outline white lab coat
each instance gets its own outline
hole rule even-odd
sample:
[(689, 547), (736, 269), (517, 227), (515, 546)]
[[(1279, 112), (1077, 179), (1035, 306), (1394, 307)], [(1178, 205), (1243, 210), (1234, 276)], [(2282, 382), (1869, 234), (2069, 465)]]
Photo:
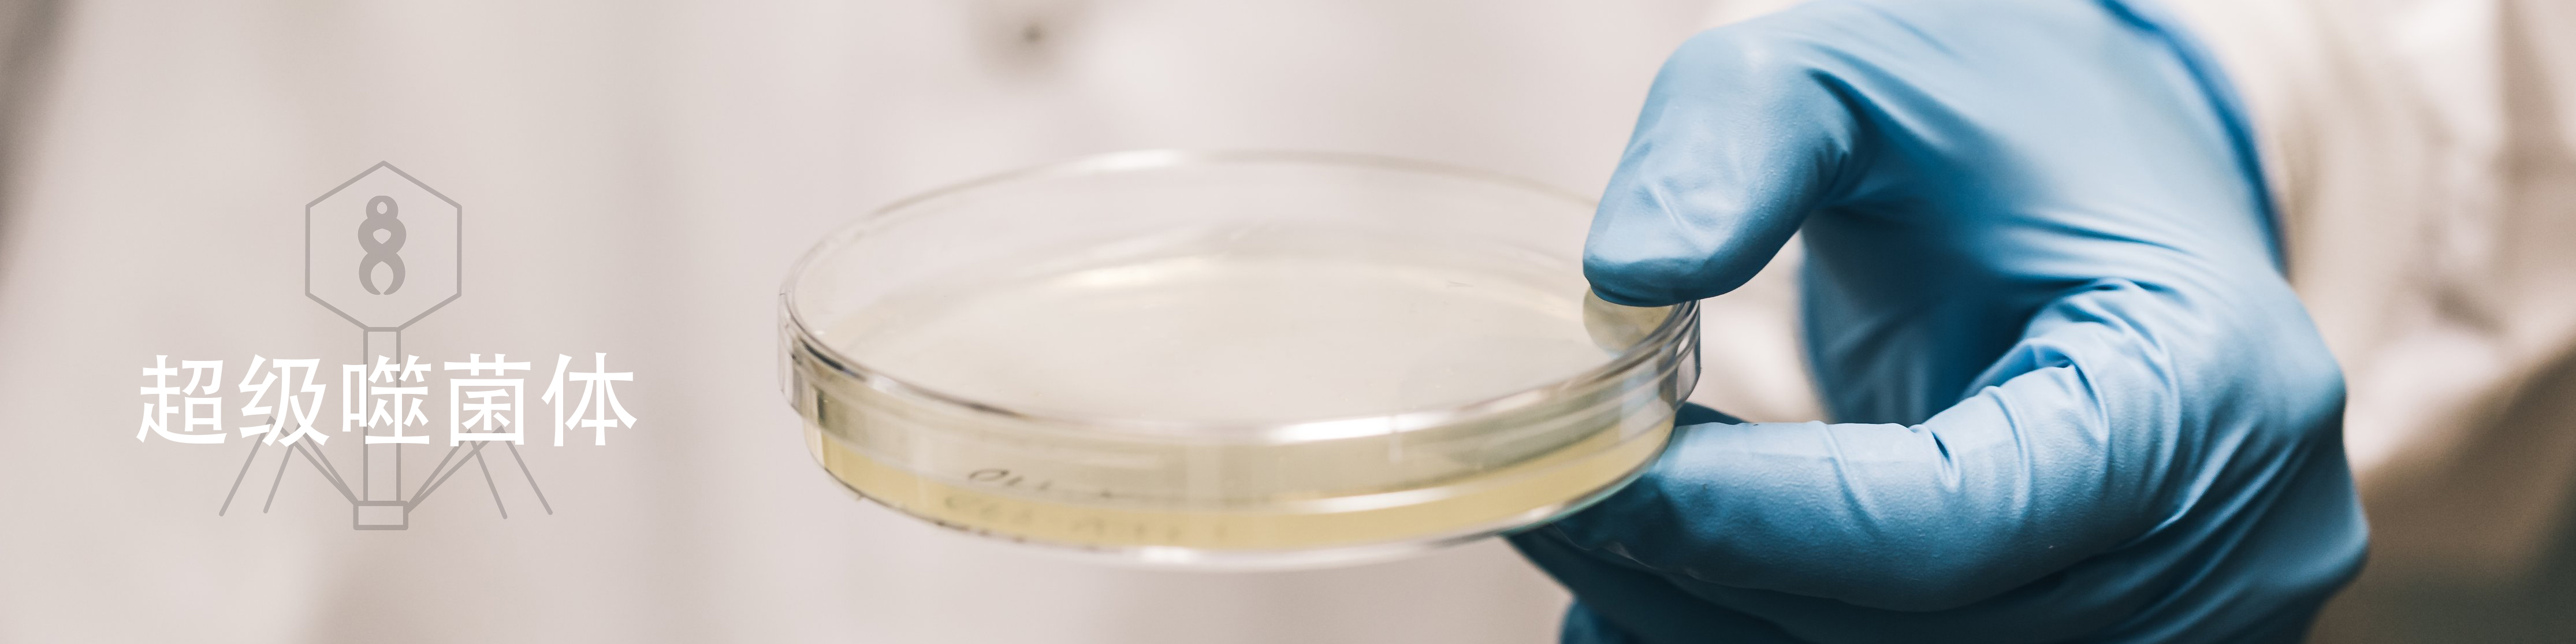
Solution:
[(2576, 640), (2576, 625), (2562, 615), (2576, 598), (2576, 396), (2576, 38), (2576, 5), (2560, 0), (2191, 0), (2180, 7), (2228, 66), (2250, 103), (2286, 222), (2291, 277), (2347, 373), (2346, 440), (2373, 527), (2373, 554), (2361, 579), (2330, 607), (2318, 634), (2321, 642)]
[[(16, 437), (0, 462), (0, 641), (1550, 642), (1566, 595), (1497, 542), (1368, 567), (1279, 573), (1207, 574), (1103, 567), (952, 534), (849, 499), (809, 462), (775, 386), (773, 292), (791, 258), (836, 223), (891, 199), (976, 175), (1088, 153), (1145, 147), (1330, 149), (1400, 155), (1485, 167), (1587, 191), (1604, 181), (1660, 58), (1700, 26), (1759, 10), (1755, 3), (1311, 2), (913, 0), (866, 3), (138, 3), (15, 4), (1, 16), (0, 71), (0, 404)], [(2548, 2), (2191, 1), (2182, 7), (2245, 86), (2288, 214), (2293, 274), (2353, 382), (2349, 436), (2379, 535), (2370, 572), (2329, 617), (2326, 638), (2361, 642), (2426, 623), (2406, 609), (2424, 586), (2509, 588), (2552, 553), (2576, 454), (2570, 361), (2576, 326), (2576, 47), (2544, 36), (2576, 32), (2576, 12)], [(215, 514), (246, 448), (134, 440), (136, 370), (157, 354), (243, 366), (252, 355), (350, 360), (359, 332), (301, 295), (301, 206), (376, 161), (390, 161), (465, 206), (465, 295), (404, 334), (406, 350), (434, 361), (505, 352), (514, 360), (603, 351), (637, 379), (619, 393), (640, 421), (604, 446), (531, 447), (526, 454), (554, 512), (502, 475), (503, 520), (478, 482), (443, 491), (401, 532), (352, 532), (345, 504), (304, 466), (290, 467), (269, 512), (243, 499)], [(1818, 412), (1797, 369), (1787, 272), (1776, 266), (1744, 291), (1712, 302), (1703, 401), (1755, 418), (1813, 418)], [(274, 451), (253, 466), (241, 495), (265, 496)]]

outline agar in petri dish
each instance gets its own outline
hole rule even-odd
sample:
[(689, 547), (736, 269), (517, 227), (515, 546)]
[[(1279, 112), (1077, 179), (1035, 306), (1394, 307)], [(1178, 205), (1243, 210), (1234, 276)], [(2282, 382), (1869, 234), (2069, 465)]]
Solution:
[(1694, 307), (1624, 308), (1590, 297), (1578, 267), (1590, 202), (1522, 182), (1419, 163), (1321, 153), (1145, 153), (1112, 155), (977, 182), (896, 204), (851, 226), (807, 255), (782, 295), (788, 393), (804, 418), (809, 447), (827, 471), (858, 494), (919, 518), (978, 533), (1153, 562), (1211, 566), (1268, 566), (1354, 560), (1456, 543), (1548, 519), (1609, 492), (1658, 454), (1697, 367)]

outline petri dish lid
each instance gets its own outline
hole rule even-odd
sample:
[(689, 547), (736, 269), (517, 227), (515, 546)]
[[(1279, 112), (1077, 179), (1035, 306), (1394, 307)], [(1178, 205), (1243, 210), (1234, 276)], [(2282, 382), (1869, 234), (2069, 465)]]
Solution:
[(973, 181), (891, 204), (843, 228), (800, 260), (782, 294), (786, 332), (832, 370), (869, 388), (935, 405), (1006, 417), (1031, 430), (1225, 442), (1292, 442), (1410, 431), (1537, 405), (1612, 377), (1678, 342), (1689, 307), (1626, 308), (1590, 297), (1580, 274), (1581, 245), (1594, 203), (1581, 195), (1502, 175), (1418, 161), (1336, 153), (1143, 151), (1105, 155)]

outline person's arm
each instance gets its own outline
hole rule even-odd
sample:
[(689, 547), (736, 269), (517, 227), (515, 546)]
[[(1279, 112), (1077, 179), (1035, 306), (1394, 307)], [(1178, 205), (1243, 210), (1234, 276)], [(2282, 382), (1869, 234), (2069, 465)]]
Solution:
[(1594, 225), (1585, 270), (1605, 300), (1651, 306), (1719, 295), (1746, 281), (1795, 232), (1804, 232), (1804, 339), (1827, 410), (1838, 423), (1737, 423), (1695, 410), (1645, 478), (1585, 513), (1514, 538), (1517, 546), (1576, 593), (1568, 639), (1862, 641), (2290, 641), (2303, 632), (2316, 607), (2358, 569), (2367, 539), (2339, 438), (2343, 391), (2338, 369), (2279, 270), (2271, 211), (2250, 134), (2222, 73), (2168, 17), (2132, 3), (2029, 0), (1875, 2), (1821, 1), (1705, 33), (1675, 52), (1659, 76)]

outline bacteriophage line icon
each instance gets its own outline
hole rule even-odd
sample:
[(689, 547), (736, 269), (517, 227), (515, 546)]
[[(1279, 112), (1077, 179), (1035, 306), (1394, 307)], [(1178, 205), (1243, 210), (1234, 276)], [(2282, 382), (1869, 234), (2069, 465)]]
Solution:
[[(403, 435), (406, 426), (428, 430), (419, 406), (428, 395), (427, 365), (402, 352), (402, 331), (461, 295), (461, 206), (388, 163), (379, 163), (305, 206), (306, 296), (361, 329), (360, 363), (342, 366), (342, 432), (362, 428), (356, 479), (346, 478), (323, 449), (330, 436), (312, 429), (325, 386), (312, 382), (320, 364), (308, 365), (300, 392), (313, 394), (312, 410), (296, 404), (303, 400), (293, 382), (281, 382), (285, 412), (270, 416), (278, 434), (287, 434), (287, 422), (296, 422), (296, 433), (288, 435), (262, 511), (272, 507), (287, 470), (296, 461), (307, 463), (351, 505), (354, 530), (405, 530), (411, 511), (470, 463), (480, 472), (503, 519), (509, 516), (484, 451), (491, 443), (500, 442), (548, 515), (553, 511), (515, 444), (499, 434), (456, 442), (407, 497), (404, 488), (402, 446), (428, 443), (428, 435)], [(218, 513), (227, 513), (267, 440), (254, 441)], [(527, 363), (504, 363), (498, 354), (491, 362), (445, 363), (448, 370), (494, 371), (528, 368)], [(476, 409), (500, 409), (486, 395)], [(470, 382), (516, 385), (516, 380), (475, 380)]]

